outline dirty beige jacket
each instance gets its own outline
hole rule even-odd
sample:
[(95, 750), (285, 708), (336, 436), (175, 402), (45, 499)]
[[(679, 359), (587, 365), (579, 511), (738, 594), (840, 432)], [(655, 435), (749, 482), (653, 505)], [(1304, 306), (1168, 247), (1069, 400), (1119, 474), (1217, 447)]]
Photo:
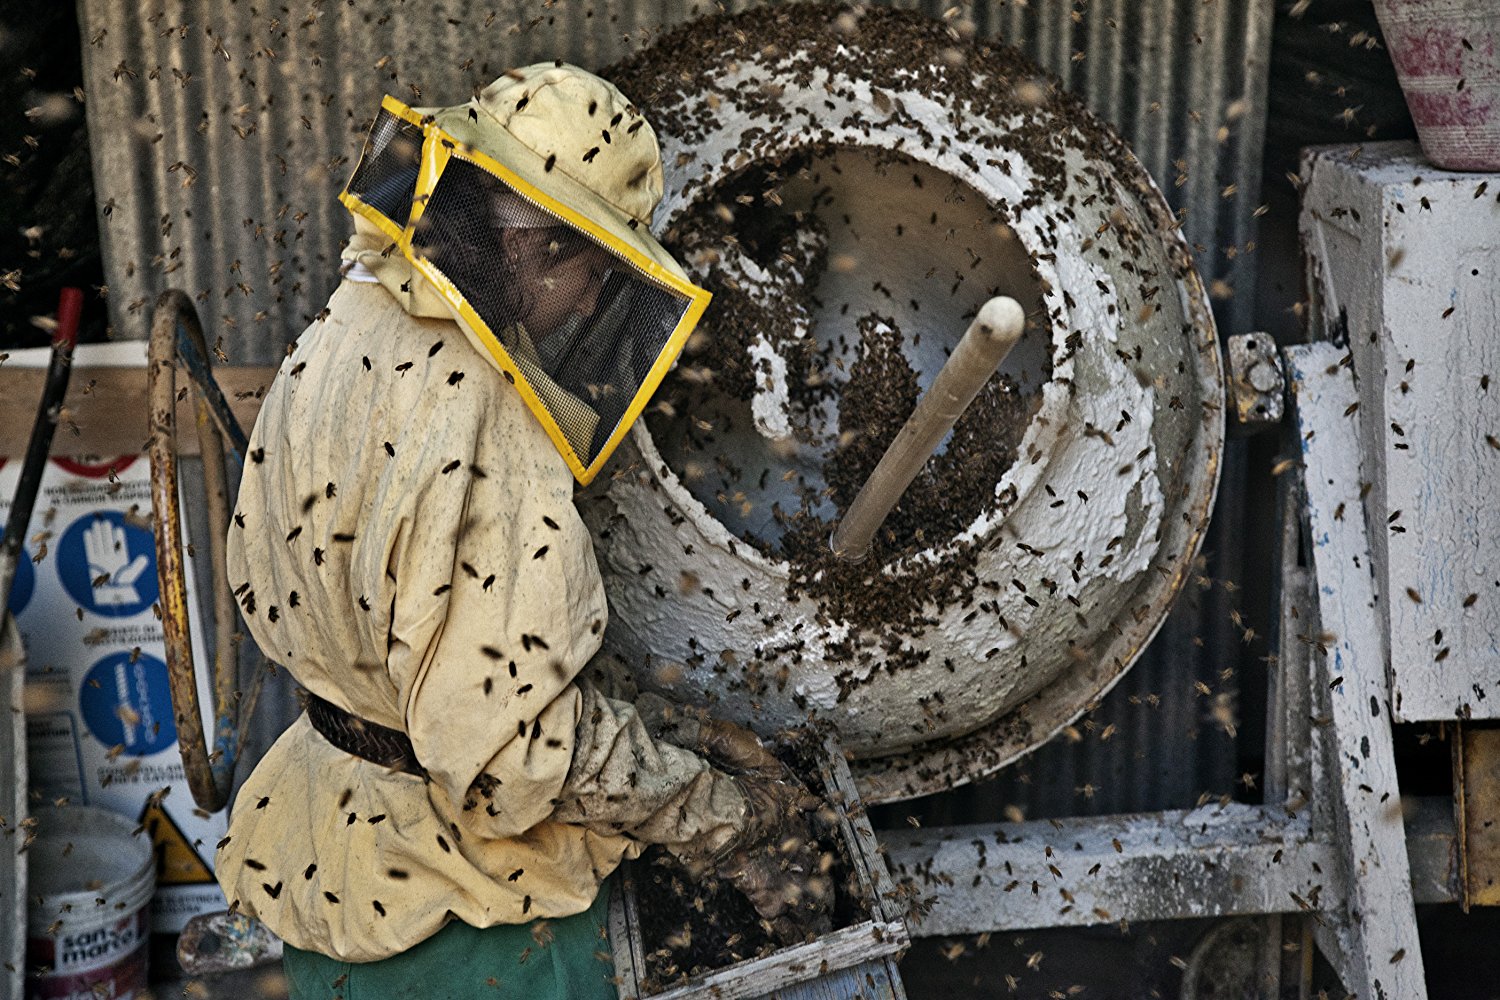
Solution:
[(217, 861), (217, 875), (230, 901), (297, 947), (359, 962), (403, 951), (436, 932), (451, 916), (477, 927), (568, 915), (587, 909), (604, 877), (647, 842), (712, 854), (732, 841), (745, 822), (746, 802), (731, 780), (685, 750), (653, 739), (632, 705), (607, 698), (578, 676), (600, 645), (608, 609), (589, 537), (573, 506), (573, 476), (521, 399), (450, 320), (411, 316), (382, 285), (344, 282), (283, 364), (255, 427), (229, 539), (228, 573), (259, 648), (309, 690), (360, 717), (407, 733), (429, 779), (387, 770), (330, 746), (302, 715), (276, 742), (240, 790)]

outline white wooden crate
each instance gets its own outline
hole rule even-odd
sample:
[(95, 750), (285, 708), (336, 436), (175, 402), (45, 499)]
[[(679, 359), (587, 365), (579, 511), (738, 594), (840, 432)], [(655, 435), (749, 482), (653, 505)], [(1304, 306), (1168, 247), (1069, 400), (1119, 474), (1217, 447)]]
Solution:
[(643, 942), (633, 879), (628, 867), (612, 900), (609, 927), (620, 1000), (749, 1000), (773, 995), (782, 1000), (906, 1000), (895, 962), (909, 945), (909, 933), (898, 906), (896, 892), (843, 754), (831, 741), (821, 757), (820, 770), (831, 803), (839, 813), (839, 832), (869, 915), (867, 919), (809, 942), (780, 949), (764, 957), (746, 960), (697, 976), (654, 995), (643, 991), (648, 943)]
[[(1310, 149), (1304, 158), (1301, 232), (1308, 259), (1314, 330), (1348, 348), (1357, 383), (1366, 518), (1395, 720), (1500, 719), (1500, 318), (1500, 175), (1447, 172), (1433, 167), (1410, 142)], [(1357, 503), (1334, 515), (1357, 516)]]

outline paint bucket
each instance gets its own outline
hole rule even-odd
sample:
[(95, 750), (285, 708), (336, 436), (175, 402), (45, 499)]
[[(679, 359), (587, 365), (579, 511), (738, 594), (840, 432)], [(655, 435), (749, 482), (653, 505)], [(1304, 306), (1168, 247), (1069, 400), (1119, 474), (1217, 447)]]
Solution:
[(36, 839), (27, 850), (29, 887), (26, 1000), (132, 1000), (146, 990), (149, 940), (149, 904), (155, 885), (155, 858), (150, 839), (125, 817), (93, 807), (74, 806), (37, 811)]

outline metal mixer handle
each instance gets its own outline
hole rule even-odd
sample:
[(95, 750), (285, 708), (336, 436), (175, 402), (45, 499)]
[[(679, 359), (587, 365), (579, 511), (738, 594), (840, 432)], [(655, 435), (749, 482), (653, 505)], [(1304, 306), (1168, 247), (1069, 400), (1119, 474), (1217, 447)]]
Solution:
[(1024, 332), (1025, 312), (1017, 301), (1000, 295), (986, 302), (863, 486), (829, 541), (833, 552), (840, 559), (857, 562), (866, 556), (875, 533), (923, 466)]

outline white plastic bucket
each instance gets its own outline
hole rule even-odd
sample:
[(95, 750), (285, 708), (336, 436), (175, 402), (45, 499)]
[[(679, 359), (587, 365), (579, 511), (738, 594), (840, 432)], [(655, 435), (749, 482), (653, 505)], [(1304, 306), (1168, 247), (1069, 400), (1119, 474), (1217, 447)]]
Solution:
[(28, 849), (27, 1000), (132, 1000), (146, 989), (149, 939), (149, 904), (155, 885), (155, 859), (151, 840), (130, 821), (109, 811), (82, 806), (38, 810), (35, 840)]

